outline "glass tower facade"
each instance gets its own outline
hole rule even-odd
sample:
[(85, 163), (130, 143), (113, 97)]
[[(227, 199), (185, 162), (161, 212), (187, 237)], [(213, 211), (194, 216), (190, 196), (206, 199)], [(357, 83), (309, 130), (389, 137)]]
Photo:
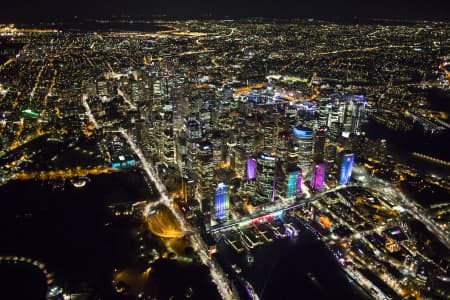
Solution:
[(344, 151), (341, 153), (342, 159), (342, 161), (340, 171), (339, 182), (342, 186), (348, 183), (351, 177), (353, 165), (354, 163), (354, 154), (350, 151)]
[(303, 171), (305, 176), (305, 171), (309, 170), (311, 163), (313, 152), (313, 131), (312, 129), (300, 126), (298, 126), (293, 128), (293, 141), (298, 157), (297, 161), (299, 166)]
[(260, 153), (257, 158), (257, 169), (256, 184), (255, 201), (255, 205), (261, 205), (269, 203), (275, 201), (275, 192), (276, 176), (275, 178), (276, 170), (276, 157), (269, 155), (265, 153)]
[(315, 162), (313, 165), (312, 169), (311, 184), (312, 189), (317, 190), (322, 190), (323, 188), (325, 176), (325, 163), (321, 162)]
[(216, 190), (215, 191), (215, 216), (216, 220), (222, 221), (227, 219), (230, 206), (229, 186), (223, 183), (219, 183)]
[(256, 178), (256, 159), (252, 157), (251, 157), (247, 159), (246, 168), (246, 179), (248, 180), (252, 180)]
[(287, 198), (295, 198), (301, 196), (301, 184), (302, 176), (301, 171), (300, 169), (296, 169), (294, 170), (290, 170), (288, 174), (287, 183), (287, 189), (286, 194)]

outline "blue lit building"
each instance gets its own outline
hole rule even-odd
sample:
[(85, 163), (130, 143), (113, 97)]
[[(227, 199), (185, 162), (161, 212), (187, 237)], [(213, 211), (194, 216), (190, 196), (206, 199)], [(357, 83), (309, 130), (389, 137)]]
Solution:
[(301, 169), (297, 168), (288, 169), (287, 177), (286, 198), (290, 199), (292, 198), (294, 199), (301, 196), (301, 190), (302, 174)]
[(227, 219), (230, 206), (229, 186), (224, 184), (225, 183), (219, 183), (217, 188), (215, 191), (215, 219), (219, 221), (225, 220)]
[(344, 185), (348, 183), (351, 177), (353, 165), (354, 163), (354, 154), (350, 151), (346, 150), (341, 152), (341, 166), (339, 180), (340, 185)]

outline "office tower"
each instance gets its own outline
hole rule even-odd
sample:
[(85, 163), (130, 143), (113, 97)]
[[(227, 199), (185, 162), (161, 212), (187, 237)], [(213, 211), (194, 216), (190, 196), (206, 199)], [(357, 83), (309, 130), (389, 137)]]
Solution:
[(225, 146), (224, 144), (225, 138), (222, 132), (217, 130), (212, 133), (211, 138), (211, 142), (213, 145), (213, 157), (215, 168), (218, 168), (224, 160), (224, 150)]
[(313, 133), (312, 129), (300, 126), (298, 126), (293, 128), (293, 140), (294, 148), (297, 154), (297, 163), (303, 172), (303, 176), (305, 176), (309, 169), (311, 164), (313, 148)]
[(202, 137), (202, 130), (200, 122), (192, 116), (190, 116), (188, 121), (186, 125), (186, 128), (187, 138), (192, 140), (197, 139), (201, 139)]
[(347, 150), (340, 152), (341, 160), (341, 166), (339, 179), (339, 183), (343, 185), (348, 183), (351, 177), (354, 160), (354, 155), (351, 151)]
[(240, 133), (239, 142), (245, 149), (246, 153), (250, 154), (254, 154), (256, 151), (256, 147), (257, 125), (257, 121), (255, 115), (249, 114), (245, 116), (245, 125), (241, 128)]
[(357, 135), (361, 134), (361, 127), (366, 118), (366, 111), (367, 101), (366, 101), (364, 96), (362, 95), (353, 95), (352, 100), (354, 104), (351, 119), (352, 117), (351, 124), (351, 133), (355, 135)]
[(258, 150), (263, 152), (270, 153), (274, 152), (274, 142), (275, 126), (276, 118), (271, 114), (265, 114), (265, 115), (261, 117), (263, 118), (260, 122), (258, 130), (260, 137), (260, 146)]
[(331, 145), (327, 145), (325, 149), (325, 156), (324, 160), (326, 164), (328, 171), (329, 174), (334, 174), (336, 162), (337, 154), (337, 147), (333, 144), (329, 144)]
[(276, 154), (280, 162), (281, 161), (288, 161), (289, 155), (289, 151), (291, 146), (292, 136), (291, 132), (287, 131), (283, 131), (279, 133), (279, 136), (276, 149)]
[(365, 112), (365, 108), (363, 104), (356, 104), (353, 109), (352, 113), (351, 126), (351, 132), (352, 134), (359, 135), (361, 132), (361, 123), (362, 123)]
[(202, 125), (202, 129), (203, 133), (204, 136), (211, 131), (212, 128), (211, 123), (211, 114), (210, 110), (204, 107), (200, 109), (199, 116), (199, 121), (200, 121)]
[(245, 178), (246, 176), (247, 156), (245, 151), (242, 146), (237, 146), (233, 149), (234, 153), (234, 170), (238, 177), (241, 178)]
[(201, 125), (199, 121), (192, 117), (187, 121), (186, 126), (186, 160), (185, 169), (187, 173), (192, 172), (195, 166), (197, 151), (198, 142), (200, 142), (202, 135)]
[(329, 122), (330, 116), (332, 109), (332, 104), (330, 103), (322, 103), (322, 104), (318, 113), (318, 126), (321, 127), (327, 127), (329, 126)]
[(215, 191), (215, 202), (214, 209), (215, 213), (214, 214), (216, 221), (224, 221), (228, 219), (228, 217), (230, 206), (230, 197), (229, 186), (223, 183), (219, 183)]
[(287, 168), (287, 182), (286, 197), (289, 198), (296, 198), (301, 196), (301, 191), (302, 173), (301, 169), (300, 169), (296, 166), (292, 166)]
[[(167, 126), (164, 131), (163, 138), (163, 157), (165, 162), (172, 163), (175, 161), (175, 143), (173, 127), (171, 126)], [(171, 120), (170, 123), (172, 123)]]
[(343, 135), (344, 135), (348, 136), (351, 132), (352, 122), (352, 114), (355, 107), (355, 105), (351, 100), (349, 101), (344, 102), (343, 117), (343, 122), (342, 120), (343, 128)]
[(314, 162), (312, 167), (311, 182), (311, 186), (313, 190), (322, 190), (323, 188), (325, 176), (325, 163), (321, 162)]
[(326, 127), (320, 127), (315, 130), (314, 135), (314, 148), (313, 152), (314, 160), (317, 161), (324, 161), (325, 151), (326, 131)]
[(304, 102), (301, 102), (297, 105), (298, 109), (298, 114), (301, 120), (305, 121), (307, 122), (312, 120), (315, 119), (316, 115), (316, 106), (314, 102), (306, 101), (302, 101)]
[(148, 131), (147, 137), (149, 137), (148, 146), (149, 144), (150, 160), (153, 161), (163, 161), (163, 147), (164, 137), (163, 139), (164, 131), (164, 123), (160, 114), (155, 112), (152, 112), (148, 122), (149, 122)]
[(147, 77), (142, 80), (131, 80), (130, 83), (130, 88), (131, 90), (130, 97), (132, 101), (133, 102), (139, 105), (150, 101), (151, 99), (151, 82), (150, 78)]
[(196, 173), (195, 179), (196, 189), (196, 198), (201, 201), (201, 208), (204, 215), (209, 214), (210, 210), (210, 203), (212, 199), (213, 195), (214, 170), (213, 151), (213, 147), (211, 143), (207, 141), (203, 141), (198, 143), (197, 148)]
[(226, 145), (226, 164), (233, 170), (235, 170), (236, 164), (235, 151), (237, 144), (237, 143), (228, 142)]
[(277, 192), (280, 198), (287, 200), (294, 200), (301, 196), (301, 188), (302, 174), (301, 170), (296, 164), (291, 164), (280, 170), (278, 182)]
[(173, 104), (173, 123), (174, 131), (177, 132), (181, 130), (184, 124), (184, 118), (189, 112), (189, 102), (187, 97), (184, 97), (184, 89), (182, 84), (178, 83), (176, 86), (171, 89), (170, 93)]
[(279, 133), (279, 137), (277, 145), (277, 176), (277, 180), (279, 187), (277, 187), (277, 196), (285, 200), (295, 200), (296, 196), (300, 196), (301, 190), (301, 169), (297, 165), (297, 155), (291, 155), (293, 149), (292, 140), (292, 133), (288, 131), (283, 131)]
[(276, 170), (276, 157), (270, 155), (265, 153), (262, 153), (257, 156), (257, 166), (256, 187), (254, 203), (256, 206), (267, 204), (275, 201)]
[(251, 158), (247, 158), (246, 165), (246, 179), (248, 180), (252, 180), (256, 178), (256, 167), (257, 169), (256, 159), (253, 157), (249, 157)]
[(331, 141), (335, 142), (339, 140), (342, 135), (343, 129), (343, 127), (341, 123), (337, 122), (332, 122), (329, 128), (329, 137)]

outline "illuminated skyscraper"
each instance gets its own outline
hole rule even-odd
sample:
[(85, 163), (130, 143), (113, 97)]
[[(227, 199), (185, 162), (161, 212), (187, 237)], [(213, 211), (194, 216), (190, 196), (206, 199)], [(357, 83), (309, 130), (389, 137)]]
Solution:
[(234, 159), (235, 161), (234, 166), (234, 170), (238, 177), (247, 179), (246, 178), (247, 161), (247, 157), (244, 149), (240, 146), (236, 146), (233, 150), (234, 150)]
[(186, 128), (187, 138), (193, 140), (197, 140), (202, 138), (202, 130), (200, 122), (193, 117), (190, 117), (186, 124)]
[(287, 131), (283, 131), (279, 133), (279, 137), (277, 141), (277, 144), (276, 151), (278, 159), (282, 161), (287, 161), (288, 159), (289, 152), (291, 145), (291, 136), (292, 136), (291, 132)]
[(224, 160), (224, 148), (225, 146), (223, 142), (224, 141), (224, 137), (220, 131), (214, 131), (212, 135), (210, 140), (213, 145), (213, 154), (214, 164), (216, 168), (220, 166), (220, 165)]
[(325, 163), (321, 162), (314, 162), (312, 169), (311, 181), (311, 185), (312, 189), (317, 190), (322, 190), (323, 188), (324, 181), (325, 177)]
[(277, 189), (277, 193), (281, 198), (289, 200), (295, 200), (296, 198), (301, 196), (301, 188), (302, 174), (301, 169), (294, 165), (290, 165), (280, 171), (279, 186)]
[(223, 183), (219, 183), (216, 190), (215, 191), (215, 203), (214, 207), (215, 211), (215, 219), (219, 221), (227, 220), (229, 211), (230, 206), (230, 202), (229, 187)]
[(248, 180), (252, 180), (256, 178), (256, 159), (253, 157), (251, 157), (247, 159), (246, 166), (246, 179)]
[(293, 128), (293, 137), (294, 137), (293, 141), (295, 149), (298, 154), (298, 158), (297, 160), (298, 166), (303, 170), (303, 177), (307, 171), (305, 170), (309, 170), (311, 163), (313, 151), (313, 131), (312, 129), (300, 126), (298, 126)]
[(260, 122), (258, 129), (261, 144), (259, 144), (258, 151), (262, 151), (264, 152), (271, 153), (275, 150), (274, 147), (276, 143), (274, 142), (275, 132), (275, 125), (277, 120), (273, 113), (269, 114), (265, 114)]
[(314, 135), (314, 160), (317, 161), (323, 161), (324, 159), (325, 153), (325, 150), (326, 128), (324, 127), (320, 127), (315, 130)]
[(209, 215), (211, 208), (211, 204), (214, 193), (214, 187), (213, 183), (214, 179), (214, 170), (213, 151), (213, 147), (211, 143), (207, 141), (203, 141), (198, 143), (197, 148), (196, 174), (195, 178), (196, 186), (196, 199), (201, 200), (201, 209), (204, 215)]
[(341, 123), (337, 122), (332, 122), (329, 128), (329, 136), (331, 141), (338, 141), (342, 135), (343, 129), (343, 127)]
[(366, 110), (367, 102), (364, 96), (362, 95), (353, 95), (352, 100), (354, 104), (353, 111), (352, 109), (351, 132), (354, 134), (359, 135), (361, 131), (361, 126), (364, 121), (365, 121), (366, 115)]
[(255, 205), (263, 205), (275, 201), (276, 167), (276, 157), (269, 155), (265, 153), (260, 153), (257, 158), (257, 169), (256, 184), (255, 201)]
[(199, 121), (192, 116), (191, 115), (185, 125), (186, 133), (186, 137), (185, 141), (186, 145), (186, 151), (185, 149), (186, 156), (185, 163), (183, 167), (183, 171), (184, 175), (189, 175), (189, 177), (194, 178), (194, 174), (188, 174), (193, 173), (196, 166), (196, 160), (198, 148), (198, 144), (201, 140), (202, 136), (201, 125)]
[(354, 154), (350, 151), (346, 150), (341, 152), (341, 166), (339, 179), (339, 183), (343, 185), (348, 183), (351, 177), (354, 160)]
[(337, 153), (337, 149), (336, 145), (330, 144), (331, 145), (327, 145), (325, 149), (325, 157), (324, 162), (326, 163), (327, 169), (327, 173), (330, 174), (336, 174), (337, 169), (336, 164)]

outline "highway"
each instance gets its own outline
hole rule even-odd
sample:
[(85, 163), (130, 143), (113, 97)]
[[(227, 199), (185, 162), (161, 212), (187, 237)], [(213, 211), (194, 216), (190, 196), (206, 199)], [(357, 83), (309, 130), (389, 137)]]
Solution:
[(310, 203), (320, 199), (325, 196), (329, 193), (335, 192), (345, 188), (352, 187), (361, 186), (357, 184), (350, 184), (345, 186), (341, 185), (321, 193), (313, 195), (311, 197), (303, 199), (298, 202), (282, 208), (282, 203), (276, 204), (258, 213), (235, 220), (231, 220), (226, 223), (211, 227), (207, 232), (212, 233), (219, 231), (231, 229), (237, 226), (243, 222), (249, 221), (258, 217), (270, 214), (275, 214), (290, 210), (292, 210)]

